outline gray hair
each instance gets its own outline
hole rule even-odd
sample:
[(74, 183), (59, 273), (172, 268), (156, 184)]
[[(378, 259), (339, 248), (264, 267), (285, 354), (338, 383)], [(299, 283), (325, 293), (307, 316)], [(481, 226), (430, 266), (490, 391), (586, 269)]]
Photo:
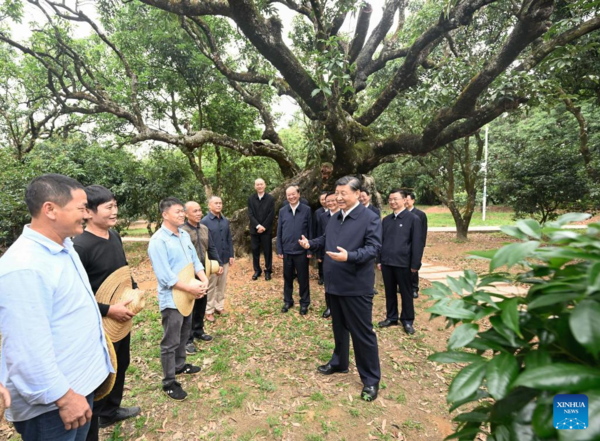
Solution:
[(344, 176), (336, 181), (336, 186), (342, 186), (347, 185), (354, 191), (359, 191), (361, 188), (361, 181), (357, 178), (353, 176)]

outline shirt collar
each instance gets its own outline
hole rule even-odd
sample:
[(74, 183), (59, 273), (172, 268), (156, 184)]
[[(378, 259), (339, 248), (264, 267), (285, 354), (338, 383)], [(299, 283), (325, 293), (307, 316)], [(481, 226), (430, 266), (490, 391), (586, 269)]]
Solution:
[(209, 211), (209, 217), (211, 220), (218, 219), (222, 219), (223, 217), (222, 213), (220, 217)]
[(345, 212), (342, 210), (341, 210), (343, 218), (349, 215), (352, 212), (360, 205), (361, 205), (360, 202), (357, 201), (355, 205), (346, 212)]
[[(177, 238), (177, 234), (176, 234), (169, 229), (163, 224), (161, 226), (161, 230), (162, 230), (167, 234), (171, 236), (176, 236)], [(178, 232), (181, 233), (181, 228), (178, 227)]]
[(38, 243), (48, 249), (49, 252), (54, 255), (57, 254), (66, 249), (68, 251), (73, 249), (72, 241), (69, 237), (65, 239), (62, 246), (40, 233), (30, 228), (30, 224), (26, 224), (23, 229), (23, 236), (30, 240)]
[(394, 219), (399, 218), (397, 217), (402, 217), (408, 210), (405, 208), (403, 208), (400, 212), (396, 214), (397, 213), (393, 213), (394, 217)]
[(298, 201), (294, 209), (291, 204), (289, 204), (290, 210), (293, 211), (297, 210), (300, 206), (300, 201)]
[(201, 225), (199, 222), (197, 227), (195, 227), (190, 223), (186, 219), (185, 224), (191, 228), (196, 229), (196, 230), (200, 229), (200, 225)]

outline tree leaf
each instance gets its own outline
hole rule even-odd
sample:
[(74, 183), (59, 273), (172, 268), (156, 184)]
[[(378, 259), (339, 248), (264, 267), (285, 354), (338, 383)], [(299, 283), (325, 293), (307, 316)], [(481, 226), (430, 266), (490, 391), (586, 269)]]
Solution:
[(600, 387), (600, 370), (585, 366), (567, 363), (555, 363), (550, 365), (524, 370), (514, 382), (513, 386), (526, 386), (532, 388), (557, 392), (562, 391), (570, 393), (574, 393), (583, 391), (587, 389), (592, 389)]
[(532, 219), (524, 219), (516, 221), (516, 227), (521, 231), (528, 236), (533, 237), (537, 239), (541, 239), (542, 233), (540, 224), (536, 221)]
[(456, 328), (450, 337), (448, 341), (448, 349), (455, 349), (463, 347), (472, 341), (476, 337), (480, 327), (476, 324), (462, 324)]
[(585, 213), (567, 213), (562, 215), (557, 219), (553, 222), (561, 226), (574, 222), (580, 222), (589, 219), (592, 215)]
[(456, 306), (452, 306), (452, 304), (446, 305), (436, 304), (426, 310), (428, 312), (442, 316), (458, 319), (467, 320), (471, 320), (475, 317), (475, 313), (469, 310)]
[(499, 304), (499, 305), (502, 310), (501, 317), (504, 324), (522, 338), (519, 325), (518, 299), (514, 298), (505, 300)]
[(452, 402), (459, 401), (468, 397), (477, 391), (481, 384), (485, 375), (486, 365), (486, 361), (478, 361), (480, 362), (475, 362), (464, 368), (459, 372), (450, 385), (447, 398), (448, 402)]
[(552, 305), (563, 302), (567, 302), (581, 297), (581, 294), (577, 293), (557, 293), (555, 294), (545, 294), (541, 295), (533, 300), (529, 303), (527, 305), (528, 310), (531, 310), (542, 307)]
[(428, 357), (428, 360), (433, 361), (439, 363), (462, 363), (480, 361), (485, 361), (482, 357), (476, 354), (466, 352), (458, 351), (449, 351), (445, 352), (438, 352), (433, 354)]
[(491, 396), (497, 400), (499, 400), (505, 397), (508, 391), (509, 386), (514, 379), (519, 375), (519, 366), (515, 356), (508, 353), (502, 353), (495, 356), (487, 363), (486, 374), (486, 382), (487, 388)]
[(587, 349), (590, 353), (596, 357), (600, 354), (600, 302), (591, 299), (582, 301), (573, 309), (569, 319), (569, 325), (575, 339)]
[(531, 256), (540, 245), (540, 241), (529, 241), (521, 243), (514, 243), (501, 248), (494, 256), (490, 264), (490, 269), (493, 270), (502, 266), (507, 265), (509, 269), (515, 264), (522, 261), (527, 257)]

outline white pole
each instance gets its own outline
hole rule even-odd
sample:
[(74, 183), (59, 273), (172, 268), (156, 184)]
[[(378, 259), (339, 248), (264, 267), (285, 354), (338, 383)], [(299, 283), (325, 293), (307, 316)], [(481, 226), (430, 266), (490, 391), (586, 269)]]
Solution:
[(487, 188), (487, 176), (488, 154), (488, 130), (489, 126), (486, 124), (485, 131), (484, 157), (483, 169), (484, 173), (483, 195), (482, 216), (482, 220), (485, 221), (486, 219), (486, 210)]

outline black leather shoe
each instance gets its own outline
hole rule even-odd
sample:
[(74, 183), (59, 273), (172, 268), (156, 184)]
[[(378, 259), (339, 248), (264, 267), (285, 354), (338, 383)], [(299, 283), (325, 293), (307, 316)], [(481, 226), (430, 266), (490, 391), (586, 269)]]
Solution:
[(122, 407), (118, 408), (114, 416), (110, 418), (99, 417), (99, 427), (104, 428), (123, 420), (134, 417), (140, 414), (141, 410), (137, 405), (133, 407)]
[(281, 310), (282, 313), (286, 313), (294, 306), (292, 305), (284, 304), (284, 305)]
[(381, 329), (382, 328), (393, 326), (397, 326), (398, 324), (398, 320), (394, 321), (387, 319), (384, 320), (379, 322), (378, 325)]
[(364, 386), (361, 393), (361, 398), (366, 401), (372, 401), (376, 399), (377, 398), (379, 386), (378, 385), (375, 385), (371, 386)]
[(330, 317), (331, 316), (331, 312), (329, 308), (328, 308), (323, 312), (322, 317), (326, 319)]
[(348, 373), (349, 369), (342, 369), (335, 367), (331, 366), (328, 362), (328, 364), (319, 366), (317, 369), (318, 372), (324, 375), (331, 375), (335, 373)]
[(418, 291), (413, 291), (413, 298), (416, 299), (419, 297)]
[(271, 280), (271, 272), (266, 271), (265, 274), (265, 280), (267, 281)]
[(252, 277), (252, 280), (255, 281), (261, 276), (262, 272), (260, 271), (255, 271)]
[(319, 278), (318, 285), (324, 285), (324, 280), (321, 276), (321, 278)]
[(203, 334), (198, 337), (196, 337), (197, 340), (201, 340), (206, 342), (214, 340), (213, 339), (213, 337), (211, 335), (203, 333)]
[(300, 311), (300, 315), (307, 315), (308, 311), (308, 307), (301, 307)]
[(415, 333), (415, 329), (413, 328), (412, 324), (407, 323), (405, 324), (404, 325), (404, 329), (407, 334), (411, 335)]

